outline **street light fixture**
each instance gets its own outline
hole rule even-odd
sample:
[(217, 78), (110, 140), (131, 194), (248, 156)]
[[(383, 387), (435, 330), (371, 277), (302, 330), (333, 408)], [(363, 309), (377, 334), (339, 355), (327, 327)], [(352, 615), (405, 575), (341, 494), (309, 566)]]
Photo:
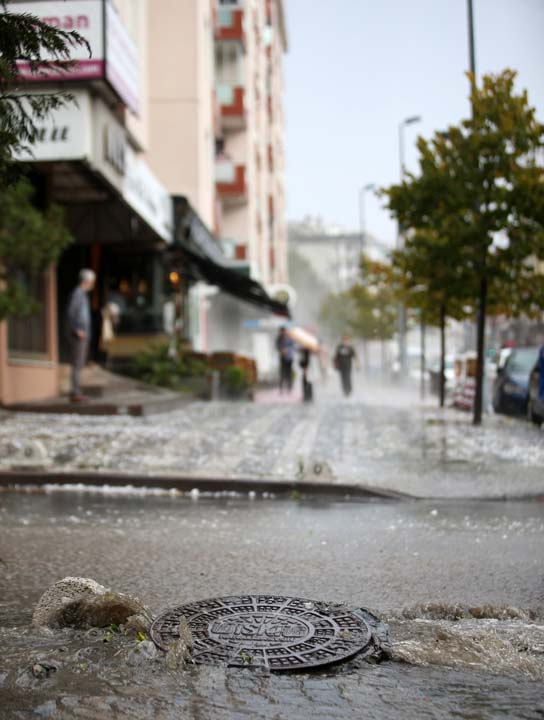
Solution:
[(360, 254), (363, 254), (366, 235), (366, 225), (365, 202), (365, 194), (368, 192), (374, 192), (377, 186), (373, 183), (368, 183), (360, 188), (359, 193), (359, 211), (360, 233)]
[(411, 116), (404, 119), (399, 125), (399, 150), (400, 166), (400, 170), (401, 182), (403, 178), (405, 173), (405, 160), (404, 133), (404, 129), (406, 126), (421, 122), (422, 118), (421, 116)]
[[(399, 346), (399, 355), (401, 374), (404, 378), (407, 368), (406, 337), (406, 308), (403, 303), (399, 303), (398, 310)], [(400, 170), (400, 180), (402, 183), (405, 173), (405, 152), (404, 131), (407, 126), (421, 122), (422, 118), (418, 115), (406, 117), (399, 125), (399, 148)], [(397, 249), (402, 249), (402, 229), (399, 222), (397, 236)]]

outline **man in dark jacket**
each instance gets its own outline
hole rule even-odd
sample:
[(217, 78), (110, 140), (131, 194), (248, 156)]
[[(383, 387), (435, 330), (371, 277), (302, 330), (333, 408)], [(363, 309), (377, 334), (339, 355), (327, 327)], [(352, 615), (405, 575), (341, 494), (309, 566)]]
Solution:
[(293, 382), (293, 363), (296, 346), (295, 342), (288, 336), (285, 327), (280, 327), (276, 342), (276, 348), (279, 354), (280, 374), (280, 381), (279, 388), (281, 394), (285, 386), (290, 394)]
[(87, 269), (82, 269), (79, 274), (79, 284), (71, 293), (68, 304), (66, 317), (67, 332), (70, 345), (71, 357), (71, 402), (81, 402), (86, 399), (82, 394), (80, 384), (80, 373), (86, 362), (91, 336), (91, 308), (88, 293), (94, 288), (96, 277), (94, 271)]
[(359, 362), (358, 357), (354, 348), (351, 344), (349, 336), (346, 335), (342, 337), (342, 342), (337, 346), (334, 358), (334, 364), (340, 375), (342, 388), (343, 392), (346, 397), (350, 395), (352, 391), (352, 368), (354, 361), (359, 369)]

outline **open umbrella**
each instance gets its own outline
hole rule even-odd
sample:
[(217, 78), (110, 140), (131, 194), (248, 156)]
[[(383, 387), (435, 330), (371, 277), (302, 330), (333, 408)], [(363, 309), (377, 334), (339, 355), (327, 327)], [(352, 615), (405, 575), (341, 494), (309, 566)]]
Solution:
[(287, 335), (301, 347), (315, 353), (319, 352), (319, 343), (317, 338), (309, 332), (299, 327), (287, 327), (286, 330)]

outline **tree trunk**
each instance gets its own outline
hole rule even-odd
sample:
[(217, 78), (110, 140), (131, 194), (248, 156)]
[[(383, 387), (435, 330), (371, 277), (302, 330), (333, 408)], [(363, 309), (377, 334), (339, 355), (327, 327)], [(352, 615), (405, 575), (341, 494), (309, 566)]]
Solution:
[(440, 366), (439, 389), (439, 395), (440, 407), (443, 408), (445, 404), (445, 368), (446, 346), (445, 336), (446, 318), (446, 309), (445, 304), (441, 304), (440, 309)]
[(422, 316), (420, 324), (420, 397), (423, 401), (425, 397), (425, 376), (426, 372), (425, 341), (425, 336), (426, 326), (424, 320)]
[(476, 376), (476, 383), (473, 412), (473, 425), (480, 425), (482, 420), (483, 396), (484, 369), (485, 355), (485, 328), (486, 314), (487, 292), (487, 278), (484, 274), (480, 281), (480, 289), (479, 306), (477, 322), (477, 353)]
[(363, 360), (364, 372), (365, 376), (369, 377), (369, 361), (368, 342), (366, 338), (363, 338), (362, 342), (363, 348)]

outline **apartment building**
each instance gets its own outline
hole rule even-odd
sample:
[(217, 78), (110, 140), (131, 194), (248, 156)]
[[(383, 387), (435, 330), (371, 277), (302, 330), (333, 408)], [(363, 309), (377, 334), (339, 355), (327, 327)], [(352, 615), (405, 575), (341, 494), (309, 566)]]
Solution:
[[(219, 107), (219, 131), (216, 143), (216, 181), (217, 223), (225, 251), (239, 266), (240, 270), (263, 283), (272, 292), (287, 281), (287, 240), (285, 214), (284, 168), (283, 56), (288, 47), (283, 0), (220, 0), (217, 10), (215, 45), (216, 96)], [(255, 356), (262, 372), (269, 372), (272, 366), (271, 337), (265, 333), (248, 331), (248, 326), (259, 319), (259, 314), (219, 296), (210, 298), (210, 319), (211, 341), (214, 345), (234, 343)]]
[(220, 111), (220, 127), (216, 163), (216, 176), (221, 234), (233, 257), (248, 264), (251, 273), (268, 283), (285, 282), (287, 278), (285, 208), (283, 179), (284, 165), (284, 133), (282, 56), (288, 48), (282, 2), (278, 0), (236, 1), (219, 3), (215, 47), (216, 93)]
[[(278, 286), (287, 282), (287, 242), (285, 212), (284, 169), (283, 56), (288, 48), (283, 0), (188, 0), (182, 3), (172, 0), (155, 0), (149, 18), (150, 138), (148, 156), (151, 167), (165, 183), (172, 194), (185, 196), (204, 223), (214, 233), (229, 266), (244, 278), (252, 278), (273, 295)], [(258, 318), (262, 311), (242, 303), (212, 284), (195, 283), (191, 286), (187, 320), (194, 347), (204, 351), (233, 349), (260, 355), (262, 368), (270, 351), (268, 338), (256, 336), (246, 328), (248, 320)], [(172, 163), (173, 157), (183, 157), (183, 162)]]
[[(91, 44), (92, 58), (82, 49), (69, 73), (37, 76), (21, 61), (21, 79), (26, 91), (41, 92), (61, 87), (73, 93), (77, 102), (41, 122), (32, 158), (19, 158), (29, 164), (40, 202), (61, 204), (75, 241), (39, 285), (40, 317), (0, 323), (0, 403), (7, 404), (55, 396), (59, 391), (59, 363), (69, 358), (62, 328), (67, 299), (81, 267), (92, 267), (99, 277), (92, 301), (96, 353), (102, 306), (113, 298), (121, 309), (117, 340), (132, 353), (161, 337), (165, 328), (164, 306), (174, 297), (181, 298), (183, 333), (196, 349), (253, 351), (260, 346), (244, 326), (246, 319), (283, 308), (273, 299), (274, 285), (286, 280), (286, 247), (283, 186), (283, 131), (281, 59), (286, 47), (282, 0), (247, 0), (242, 4), (200, 0), (10, 0), (10, 11), (31, 13), (56, 26), (78, 30)], [(232, 57), (236, 76), (225, 71)]]

